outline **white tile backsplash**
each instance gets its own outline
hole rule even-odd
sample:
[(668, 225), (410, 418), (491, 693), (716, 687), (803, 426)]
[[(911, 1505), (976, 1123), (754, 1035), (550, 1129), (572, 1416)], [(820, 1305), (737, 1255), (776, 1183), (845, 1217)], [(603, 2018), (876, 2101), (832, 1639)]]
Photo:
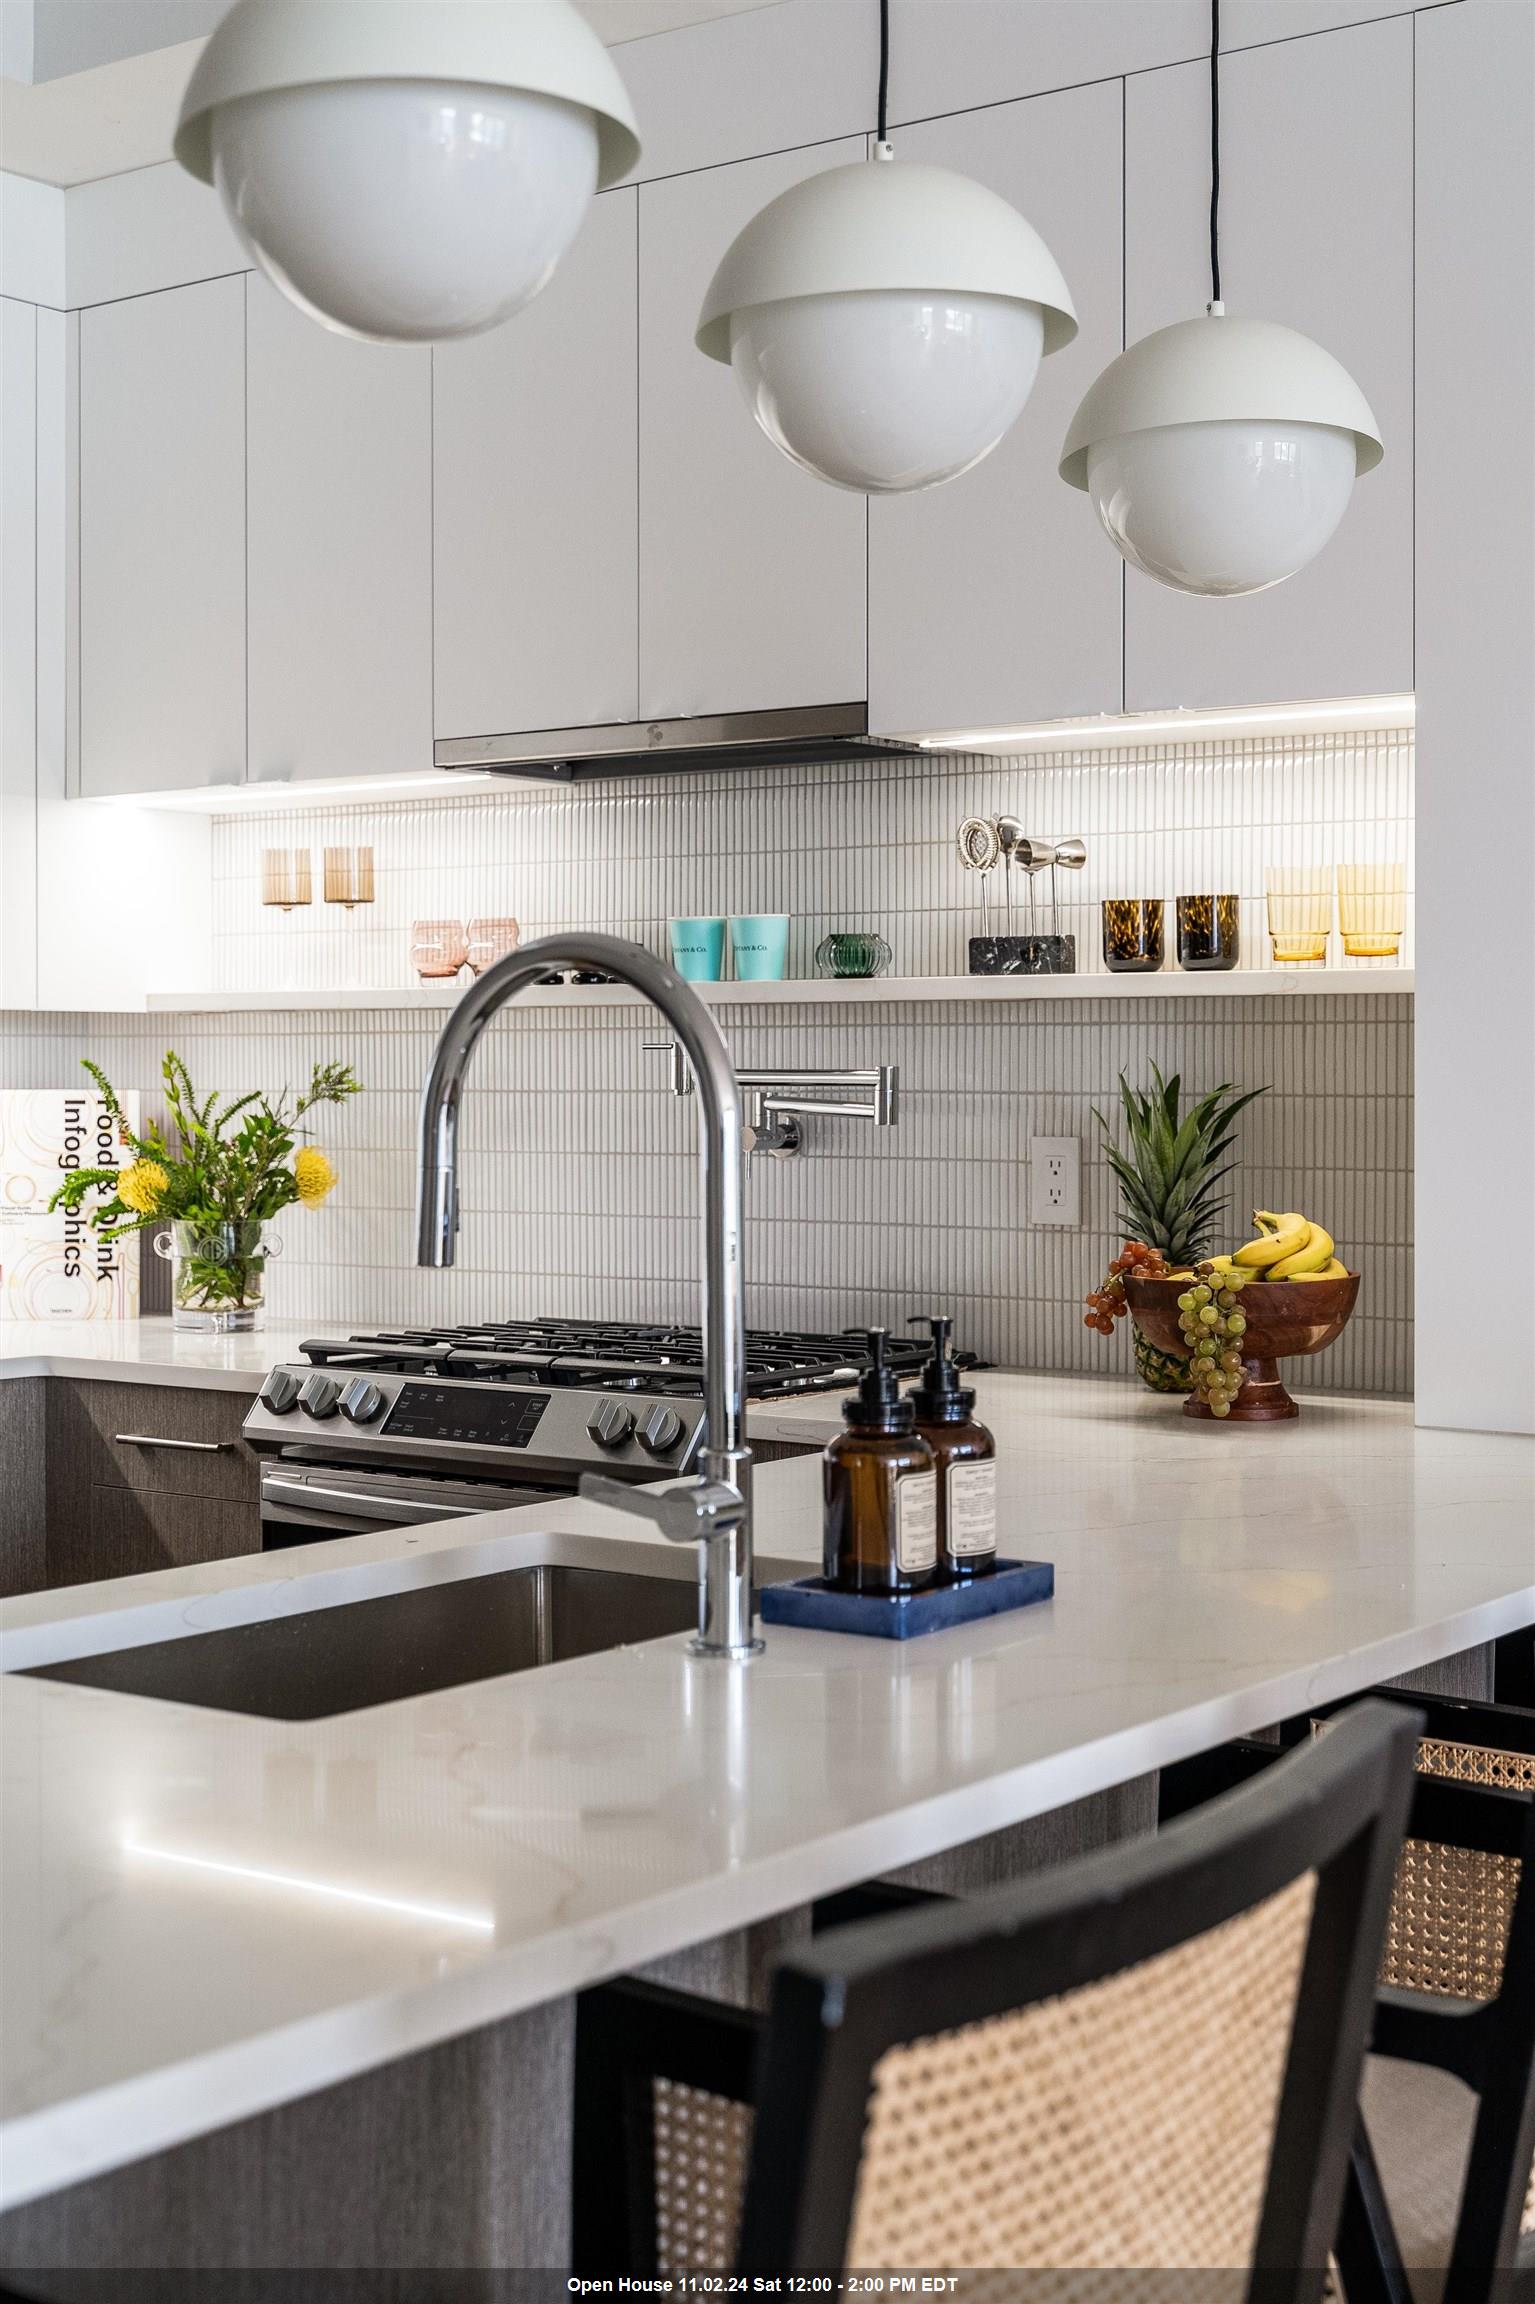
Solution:
[[(790, 974), (813, 975), (815, 945), (829, 928), (874, 928), (891, 944), (897, 976), (961, 972), (967, 937), (979, 930), (979, 881), (960, 864), (953, 836), (964, 817), (1012, 812), (1033, 836), (1080, 835), (1089, 851), (1083, 871), (1059, 876), (1063, 928), (1077, 933), (1079, 968), (1102, 974), (1098, 905), (1105, 896), (1163, 896), (1171, 951), (1173, 899), (1180, 893), (1237, 893), (1243, 898), (1243, 967), (1265, 966), (1264, 866), (1403, 859), (1412, 878), (1412, 735), (1404, 730), (1168, 746), (1086, 747), (1013, 759), (955, 754), (558, 786), (509, 780), (503, 789), (445, 798), (222, 818), (215, 822), (215, 990), (407, 987), (412, 919), (512, 913), (526, 937), (571, 925), (599, 928), (664, 948), (669, 917), (773, 911), (792, 913)], [(378, 880), (376, 904), (349, 912), (318, 900), (305, 912), (264, 911), (259, 900), (263, 848), (372, 843)], [(993, 928), (1000, 926), (1004, 881), (991, 874)], [(1023, 875), (1014, 889), (1018, 928), (1028, 925)]]
[[(528, 933), (581, 922), (662, 944), (671, 913), (784, 908), (794, 912), (797, 973), (828, 926), (878, 927), (905, 974), (958, 970), (975, 918), (975, 883), (958, 866), (951, 836), (963, 815), (1008, 809), (1041, 834), (1080, 833), (1090, 854), (1071, 913), (1083, 966), (1096, 974), (1099, 897), (1235, 887), (1244, 897), (1245, 966), (1261, 966), (1263, 864), (1412, 854), (1411, 733), (994, 759), (965, 756), (610, 783), (216, 822), (218, 985), (226, 990), (404, 985), (411, 917), (512, 910)], [(1327, 1221), (1366, 1280), (1356, 1320), (1315, 1372), (1329, 1387), (1400, 1394), (1411, 1387), (1412, 998), (1306, 998), (1083, 1000), (1014, 1007), (866, 1005), (723, 1011), (722, 1024), (741, 1063), (900, 1064), (902, 1105), (895, 1130), (811, 1119), (803, 1158), (749, 1167), (748, 1316), (756, 1325), (833, 1327), (951, 1308), (965, 1344), (1002, 1364), (1083, 1372), (1128, 1371), (1128, 1345), (1086, 1332), (1079, 1302), (1116, 1247), (1115, 1191), (1091, 1114), (1113, 1110), (1119, 1071), (1144, 1082), (1152, 1059), (1199, 1090), (1224, 1080), (1271, 1089), (1243, 1120), (1231, 1207), (1299, 1206)], [(695, 1107), (667, 1095), (651, 1017), (631, 1008), (511, 1009), (484, 1036), (466, 1098), (462, 1261), (449, 1273), (416, 1270), (411, 1219), (417, 1099), (440, 1018), (388, 1007), (376, 1011), (5, 1017), (0, 1086), (63, 1086), (87, 1052), (154, 1106), (160, 1052), (173, 1044), (209, 1088), (277, 1087), (304, 1078), (316, 1057), (350, 1059), (368, 1090), (321, 1128), (342, 1180), (322, 1212), (289, 1211), (270, 1291), (274, 1317), (327, 1327), (536, 1314), (693, 1317), (696, 1309)], [(372, 841), (380, 896), (372, 910), (261, 913), (260, 849)], [(1028, 1227), (1027, 1143), (1039, 1133), (1083, 1140), (1083, 1227)]]

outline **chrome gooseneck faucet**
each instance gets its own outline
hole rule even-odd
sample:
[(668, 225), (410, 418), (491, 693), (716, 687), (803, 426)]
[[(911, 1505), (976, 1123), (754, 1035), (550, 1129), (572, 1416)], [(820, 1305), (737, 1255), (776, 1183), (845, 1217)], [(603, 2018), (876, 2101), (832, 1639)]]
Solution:
[(648, 1517), (672, 1540), (702, 1542), (697, 1653), (743, 1660), (762, 1645), (753, 1635), (750, 1452), (744, 1441), (745, 1375), (742, 1252), (742, 1115), (737, 1081), (724, 1040), (704, 1004), (670, 966), (639, 946), (600, 934), (571, 932), (540, 939), (494, 962), (455, 1006), (441, 1032), (425, 1085), (420, 1112), (417, 1263), (427, 1267), (453, 1264), (458, 1223), (457, 1136), (464, 1077), (484, 1026), (508, 1000), (557, 969), (600, 971), (636, 988), (660, 1010), (687, 1054), (699, 1090), (703, 1236), (702, 1322), (704, 1349), (705, 1431), (701, 1478), (654, 1494), (595, 1474), (582, 1477), (579, 1491), (591, 1500)]

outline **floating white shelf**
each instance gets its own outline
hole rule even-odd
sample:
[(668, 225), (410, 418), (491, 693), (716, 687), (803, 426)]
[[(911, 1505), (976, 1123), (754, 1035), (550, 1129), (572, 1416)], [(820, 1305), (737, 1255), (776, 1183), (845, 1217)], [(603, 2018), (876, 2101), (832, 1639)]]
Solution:
[[(981, 1005), (1116, 999), (1161, 1000), (1250, 998), (1381, 997), (1413, 992), (1415, 971), (1406, 967), (1367, 966), (1360, 968), (1311, 968), (1202, 974), (1167, 970), (1145, 975), (1086, 974), (1067, 977), (942, 977), (725, 982), (695, 986), (709, 1005), (723, 1008), (850, 1004), (918, 1005), (945, 1002)], [(447, 1010), (460, 998), (468, 979), (455, 984), (393, 988), (232, 991), (149, 995), (147, 1010), (166, 1013), (237, 1013), (406, 1009)], [(529, 989), (521, 999), (542, 1006), (595, 1007), (634, 1005), (641, 997), (627, 987), (559, 985)]]

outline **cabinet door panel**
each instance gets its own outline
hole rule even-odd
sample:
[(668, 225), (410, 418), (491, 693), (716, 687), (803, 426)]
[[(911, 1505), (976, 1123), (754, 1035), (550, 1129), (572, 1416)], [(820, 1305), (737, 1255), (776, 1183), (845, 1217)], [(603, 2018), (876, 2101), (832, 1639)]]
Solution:
[(238, 275), (86, 310), (80, 321), (80, 780), (89, 796), (240, 782), (245, 772), (245, 279)]
[(0, 1383), (0, 1532), (0, 1598), (44, 1589), (46, 1582), (47, 1485), (46, 1480), (46, 1378), (11, 1378)]
[[(1126, 705), (1131, 710), (1404, 691), (1413, 687), (1412, 199), (1412, 21), (1397, 18), (1232, 54), (1222, 65), (1222, 276), (1227, 309), (1292, 325), (1327, 347), (1354, 376), (1374, 410), (1386, 444), (1383, 464), (1359, 482), (1341, 528), (1310, 567), (1270, 591), (1227, 601), (1184, 596), (1130, 569), (1126, 577)], [(1208, 298), (1208, 80), (1205, 66), (1192, 64), (1129, 79), (1126, 96), (1127, 340), (1200, 311)]]
[(48, 1581), (50, 1586), (101, 1581), (253, 1553), (261, 1550), (259, 1512), (255, 1503), (233, 1503), (195, 1495), (105, 1487), (90, 1489), (84, 1524), (49, 1532)]
[(188, 1387), (120, 1384), (90, 1380), (59, 1387), (53, 1441), (87, 1467), (91, 1484), (255, 1501), (258, 1488), (258, 1464), (242, 1439), (243, 1419), (249, 1404), (247, 1395)]
[(435, 728), (443, 738), (634, 720), (638, 709), (636, 350), (637, 194), (632, 188), (601, 196), (549, 287), (526, 310), (486, 336), (439, 347), (434, 356)]
[(366, 345), (319, 326), (256, 274), (248, 288), (249, 772), (253, 781), (430, 771), (431, 766), (431, 354), (426, 348)]
[(911, 496), (874, 498), (869, 505), (869, 699), (871, 729), (885, 734), (1119, 711), (1121, 703), (1121, 583), (1117, 561), (1077, 494), (1061, 484), (1056, 468), (1062, 438), (1082, 392), (1121, 348), (1122, 207), (1120, 85), (1112, 81), (904, 129), (898, 138), (899, 159), (948, 167), (972, 176), (1010, 201), (1038, 228), (1066, 277), (1080, 321), (1077, 339), (1044, 362), (1024, 414), (995, 451), (961, 479)]
[(865, 592), (866, 504), (863, 497), (816, 480), (783, 458), (752, 421), (729, 369), (700, 355), (693, 342), (700, 304), (718, 261), (737, 232), (771, 199), (803, 178), (865, 155), (860, 138), (646, 184), (640, 188), (640, 713), (648, 718), (862, 700), (866, 694)]
[(0, 1009), (34, 1005), (36, 994), (37, 623), (37, 315), (34, 307), (0, 296)]

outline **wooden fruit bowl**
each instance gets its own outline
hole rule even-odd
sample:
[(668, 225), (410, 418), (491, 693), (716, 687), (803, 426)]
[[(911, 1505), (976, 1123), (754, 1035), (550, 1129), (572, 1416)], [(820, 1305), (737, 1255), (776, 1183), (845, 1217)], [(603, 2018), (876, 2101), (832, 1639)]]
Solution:
[[(1359, 1293), (1360, 1276), (1355, 1272), (1343, 1278), (1311, 1282), (1251, 1282), (1241, 1290), (1240, 1304), (1248, 1325), (1242, 1340), (1245, 1377), (1226, 1421), (1259, 1423), (1294, 1418), (1301, 1412), (1278, 1375), (1278, 1360), (1317, 1353), (1333, 1342), (1351, 1318)], [(1180, 1328), (1177, 1298), (1192, 1285), (1188, 1279), (1145, 1279), (1126, 1276), (1124, 1294), (1133, 1320), (1156, 1348), (1185, 1359), (1188, 1349)], [(1184, 1415), (1216, 1421), (1202, 1401), (1192, 1395), (1184, 1402)]]

